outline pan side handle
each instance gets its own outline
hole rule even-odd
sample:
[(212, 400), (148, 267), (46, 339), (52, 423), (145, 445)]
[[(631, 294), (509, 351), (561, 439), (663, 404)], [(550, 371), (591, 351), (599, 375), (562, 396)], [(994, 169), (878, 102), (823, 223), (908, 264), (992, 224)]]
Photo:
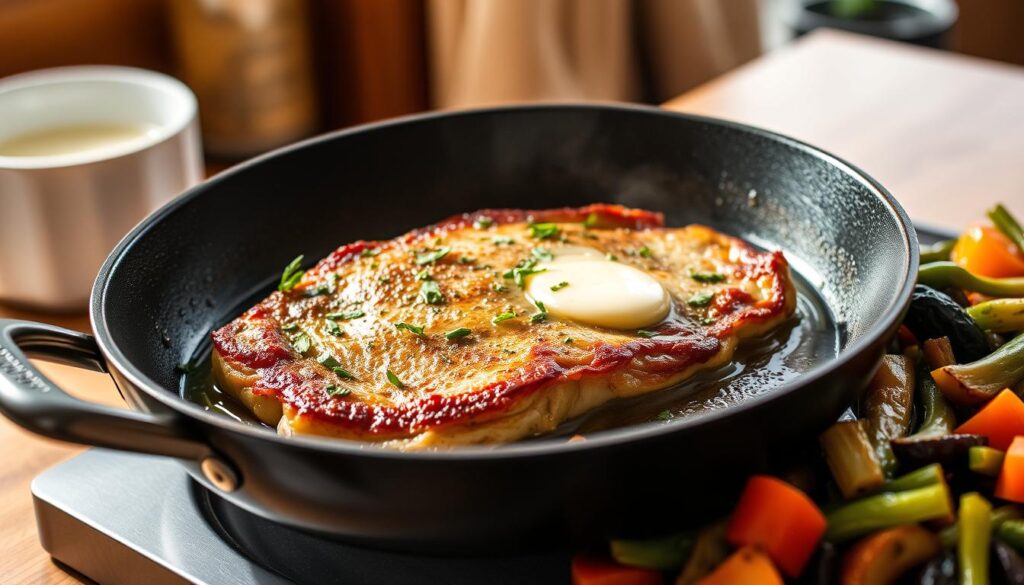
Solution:
[(29, 431), (54, 439), (87, 445), (201, 461), (208, 459), (212, 453), (209, 447), (187, 431), (173, 415), (161, 415), (122, 410), (84, 401), (67, 394), (35, 368), (27, 358), (33, 357), (102, 372), (107, 372), (105, 361), (92, 336), (59, 327), (26, 321), (0, 319), (0, 413)]

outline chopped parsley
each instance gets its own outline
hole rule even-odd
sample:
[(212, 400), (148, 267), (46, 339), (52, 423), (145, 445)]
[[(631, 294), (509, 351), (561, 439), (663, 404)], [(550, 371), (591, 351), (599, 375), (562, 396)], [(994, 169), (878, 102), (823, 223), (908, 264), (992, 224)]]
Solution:
[(657, 414), (657, 419), (661, 421), (665, 421), (670, 420), (674, 418), (674, 416), (671, 412), (667, 410), (663, 410)]
[(381, 250), (373, 248), (365, 248), (359, 253), (360, 257), (373, 257), (379, 255)]
[(565, 281), (562, 281), (550, 287), (550, 290), (554, 292), (562, 289), (568, 286), (569, 286), (569, 282)]
[(499, 246), (502, 245), (510, 245), (515, 242), (512, 237), (506, 236), (497, 236), (492, 239), (492, 243)]
[(711, 317), (706, 317), (700, 320), (701, 324), (706, 325), (710, 325), (716, 322), (716, 319)]
[(399, 389), (405, 389), (405, 384), (400, 380), (396, 374), (389, 369), (386, 370), (386, 375), (388, 382), (394, 386)]
[(467, 336), (472, 333), (471, 329), (464, 327), (460, 327), (444, 333), (445, 338), (451, 341), (459, 339)]
[(492, 218), (485, 216), (480, 216), (475, 219), (473, 223), (474, 228), (479, 229), (486, 229), (490, 227), (494, 224), (494, 220)]
[(450, 247), (443, 246), (436, 250), (424, 252), (416, 255), (416, 265), (423, 265), (432, 264), (447, 255), (451, 251)]
[(329, 320), (350, 320), (360, 318), (365, 316), (365, 312), (357, 309), (357, 310), (337, 312), (328, 313), (324, 316)]
[(382, 276), (378, 278), (378, 281), (385, 284), (390, 283), (390, 278), (387, 276)]
[(424, 333), (424, 327), (401, 322), (398, 323), (394, 324), (396, 330), (401, 330), (403, 329), (409, 332), (422, 337)]
[(569, 345), (573, 344), (574, 340), (572, 337), (567, 336), (567, 337), (564, 338), (563, 343)]
[(507, 287), (499, 283), (494, 283), (491, 288), (495, 292), (501, 293), (509, 291)]
[(476, 259), (472, 257), (468, 256), (460, 256), (458, 260), (459, 264), (472, 264), (476, 262)]
[(283, 271), (278, 287), (279, 292), (287, 292), (293, 289), (301, 280), (304, 273), (301, 269), (301, 265), (304, 255), (299, 255), (290, 262)]
[(335, 320), (329, 319), (325, 319), (325, 324), (327, 332), (331, 335), (336, 336), (340, 336), (344, 333), (341, 328)]
[(547, 312), (539, 312), (532, 315), (529, 321), (534, 324), (544, 322), (547, 318)]
[(542, 261), (552, 261), (554, 258), (553, 254), (545, 248), (541, 247), (534, 247), (531, 252), (532, 256)]
[(422, 284), (419, 293), (419, 298), (425, 303), (433, 305), (443, 303), (444, 298), (437, 283), (432, 280), (425, 280)]
[(294, 348), (298, 353), (303, 354), (310, 350), (311, 344), (311, 339), (306, 333), (300, 332), (291, 339)]
[(424, 269), (419, 271), (416, 275), (416, 280), (421, 281), (427, 281), (432, 279), (431, 275), (428, 269)]
[(534, 257), (529, 259), (520, 261), (515, 267), (505, 272), (502, 276), (507, 279), (512, 279), (519, 288), (525, 288), (525, 278), (530, 275), (545, 272), (546, 268), (536, 268), (537, 261)]
[(653, 254), (649, 247), (645, 246), (644, 246), (639, 249), (638, 254), (642, 257), (647, 258), (651, 258)]
[(325, 389), (328, 395), (332, 397), (341, 397), (349, 395), (352, 391), (349, 389), (344, 387), (333, 385), (329, 385), (325, 387)]
[(639, 337), (647, 338), (651, 338), (660, 335), (658, 332), (651, 331), (642, 329), (638, 329), (636, 333)]
[(708, 284), (720, 283), (726, 280), (725, 275), (720, 273), (706, 272), (698, 272), (691, 270), (690, 273), (690, 277), (695, 281)]
[(598, 224), (599, 218), (596, 213), (590, 213), (584, 221), (583, 223), (584, 227), (588, 228), (596, 226)]
[(299, 325), (296, 323), (290, 323), (281, 326), (281, 331), (286, 332), (290, 332), (295, 331), (299, 329)]
[(540, 312), (547, 313), (546, 308), (543, 302), (537, 300), (533, 302)]
[(346, 370), (340, 367), (335, 367), (331, 369), (335, 374), (342, 378), (349, 379), (355, 379), (355, 376)]
[(530, 232), (530, 236), (537, 239), (550, 239), (555, 238), (559, 235), (560, 231), (556, 223), (532, 223), (527, 226)]
[(493, 317), (491, 321), (493, 324), (497, 324), (507, 320), (514, 319), (516, 315), (514, 312), (503, 312)]
[(334, 356), (328, 353), (323, 353), (317, 356), (317, 361), (323, 365), (330, 369), (339, 368), (341, 364), (334, 357)]
[(714, 293), (710, 292), (705, 292), (703, 293), (699, 293), (691, 297), (687, 302), (688, 305), (692, 307), (704, 307), (708, 305), (714, 297)]
[(618, 261), (618, 256), (612, 253), (607, 253), (606, 255), (606, 259), (613, 262)]

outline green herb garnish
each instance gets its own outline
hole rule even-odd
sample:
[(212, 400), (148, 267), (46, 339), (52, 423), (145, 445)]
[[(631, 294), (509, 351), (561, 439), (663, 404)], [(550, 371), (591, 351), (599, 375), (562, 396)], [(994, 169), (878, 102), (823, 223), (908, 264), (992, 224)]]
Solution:
[(639, 337), (647, 338), (651, 338), (660, 335), (658, 332), (651, 331), (642, 329), (638, 329), (636, 333)]
[(499, 283), (494, 283), (491, 288), (495, 292), (501, 293), (509, 291), (507, 287)]
[(568, 286), (569, 286), (569, 282), (565, 281), (562, 281), (550, 287), (550, 290), (554, 292), (562, 289)]
[(574, 341), (572, 337), (568, 337), (568, 336), (564, 338), (563, 343), (569, 345), (573, 344)]
[(394, 386), (399, 389), (404, 389), (405, 385), (398, 377), (396, 374), (389, 369), (386, 370), (386, 375), (388, 382)]
[(556, 223), (532, 223), (527, 226), (530, 232), (530, 236), (537, 239), (549, 239), (557, 237), (560, 231)]
[(670, 420), (675, 417), (671, 412), (667, 410), (663, 410), (657, 414), (657, 420), (664, 421)]
[(333, 385), (329, 385), (324, 388), (330, 397), (341, 397), (349, 395), (352, 391), (349, 389), (344, 387)]
[(410, 324), (402, 322), (394, 324), (397, 331), (403, 329), (408, 331), (413, 334), (422, 337), (424, 333), (424, 327)]
[(336, 321), (329, 319), (325, 319), (325, 323), (326, 329), (328, 333), (334, 336), (340, 336), (344, 333)]
[(702, 325), (710, 325), (716, 322), (716, 319), (711, 317), (706, 317), (700, 320)]
[(301, 332), (292, 338), (292, 344), (294, 348), (298, 353), (303, 354), (310, 350), (311, 344), (311, 339), (305, 332)]
[(350, 320), (360, 318), (365, 316), (365, 312), (361, 310), (351, 310), (353, 311), (334, 312), (326, 314), (325, 317), (330, 320)]
[(506, 236), (497, 236), (491, 239), (494, 245), (509, 245), (515, 242), (512, 237)]
[(355, 379), (355, 376), (346, 370), (340, 367), (335, 367), (331, 369), (335, 374), (342, 378), (349, 379)]
[(300, 269), (304, 256), (300, 254), (287, 265), (282, 274), (278, 287), (279, 292), (287, 292), (293, 289), (301, 280), (305, 272)]
[(360, 257), (372, 257), (376, 256), (381, 253), (379, 249), (364, 248), (360, 253)]
[(694, 280), (698, 282), (709, 284), (719, 283), (725, 281), (726, 278), (724, 274), (708, 272), (698, 272), (691, 270), (690, 273), (690, 277)]
[(596, 213), (590, 213), (584, 221), (583, 226), (588, 228), (596, 226), (598, 222), (599, 218)]
[(537, 300), (533, 302), (540, 312), (546, 313), (547, 311), (545, 306), (543, 302)]
[(443, 303), (444, 298), (438, 285), (434, 280), (425, 280), (422, 284), (419, 293), (419, 298), (425, 303), (433, 305)]
[(529, 259), (520, 261), (515, 267), (505, 272), (502, 277), (512, 279), (519, 288), (525, 288), (525, 278), (530, 275), (545, 272), (546, 268), (536, 268), (537, 261), (534, 257)]
[(378, 281), (381, 283), (390, 283), (390, 278), (386, 276), (382, 276), (378, 278)]
[(286, 332), (290, 332), (295, 331), (299, 329), (299, 325), (296, 323), (290, 323), (281, 326), (281, 331)]
[(495, 316), (491, 319), (492, 324), (496, 324), (512, 319), (516, 316), (514, 312), (504, 312)]
[(486, 229), (490, 227), (494, 224), (494, 220), (492, 218), (484, 216), (480, 216), (474, 220), (473, 225), (476, 229)]
[(708, 305), (714, 297), (714, 293), (710, 292), (705, 292), (703, 293), (699, 293), (691, 297), (687, 302), (688, 305), (692, 307), (703, 307)]
[(646, 246), (644, 246), (639, 249), (638, 254), (642, 257), (647, 258), (651, 258), (653, 254), (651, 250)]
[(548, 250), (544, 248), (540, 247), (536, 247), (532, 249), (531, 254), (536, 258), (541, 261), (552, 261), (554, 258), (553, 254)]
[(417, 254), (415, 263), (418, 265), (432, 264), (447, 255), (452, 250), (448, 247), (441, 247), (435, 250)]
[(532, 315), (529, 321), (534, 324), (544, 322), (547, 318), (547, 312), (539, 312)]
[(316, 357), (318, 362), (328, 368), (333, 370), (333, 368), (340, 367), (340, 363), (334, 357), (334, 356), (328, 353), (323, 353)]
[(421, 281), (427, 281), (432, 279), (431, 275), (428, 269), (424, 269), (419, 271), (416, 275), (416, 280)]
[(444, 333), (446, 339), (450, 340), (456, 340), (467, 336), (472, 333), (471, 329), (464, 327), (460, 327)]
[(471, 264), (477, 261), (476, 260), (476, 259), (472, 257), (468, 256), (460, 256), (458, 260), (459, 264)]
[(606, 255), (606, 259), (613, 262), (618, 261), (618, 256), (612, 253), (607, 253)]

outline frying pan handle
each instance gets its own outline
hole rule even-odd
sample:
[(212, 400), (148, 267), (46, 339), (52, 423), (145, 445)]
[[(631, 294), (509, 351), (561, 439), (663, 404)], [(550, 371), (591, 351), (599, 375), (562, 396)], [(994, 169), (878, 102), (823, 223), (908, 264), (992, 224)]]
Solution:
[(0, 319), (0, 413), (27, 430), (50, 438), (88, 445), (189, 459), (200, 461), (208, 458), (212, 452), (205, 444), (189, 435), (172, 416), (143, 413), (118, 409), (88, 402), (70, 396), (40, 373), (28, 360), (29, 356), (100, 372), (107, 372), (104, 359), (92, 336), (59, 327), (26, 321)]

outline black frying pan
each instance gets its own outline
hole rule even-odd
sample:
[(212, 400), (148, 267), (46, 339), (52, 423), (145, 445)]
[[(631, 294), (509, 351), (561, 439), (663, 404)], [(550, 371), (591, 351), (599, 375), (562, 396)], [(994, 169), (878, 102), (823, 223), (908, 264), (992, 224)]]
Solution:
[[(200, 483), (238, 506), (270, 519), (367, 544), (427, 551), (467, 552), (577, 537), (644, 534), (692, 523), (727, 509), (746, 475), (764, 468), (774, 454), (808, 442), (853, 401), (876, 366), (907, 305), (918, 263), (916, 239), (904, 212), (881, 186), (853, 167), (817, 149), (771, 133), (734, 124), (640, 107), (580, 105), (523, 107), (423, 115), (336, 133), (288, 147), (230, 170), (198, 186), (144, 221), (114, 249), (96, 280), (90, 308), (95, 337), (40, 324), (0, 321), (0, 411), (27, 429), (61, 440), (177, 457)], [(348, 240), (388, 238), (455, 213), (486, 207), (542, 208), (611, 201), (664, 212), (670, 226), (698, 222), (780, 248), (820, 291), (842, 331), (840, 355), (767, 393), (706, 415), (593, 433), (586, 442), (569, 444), (562, 438), (444, 452), (399, 453), (364, 444), (313, 438), (280, 438), (270, 430), (237, 423), (180, 398), (178, 364), (192, 358), (211, 332), (269, 289), (284, 265), (300, 251), (313, 260)], [(70, 398), (28, 364), (25, 354), (109, 372), (135, 412), (116, 411)]]

